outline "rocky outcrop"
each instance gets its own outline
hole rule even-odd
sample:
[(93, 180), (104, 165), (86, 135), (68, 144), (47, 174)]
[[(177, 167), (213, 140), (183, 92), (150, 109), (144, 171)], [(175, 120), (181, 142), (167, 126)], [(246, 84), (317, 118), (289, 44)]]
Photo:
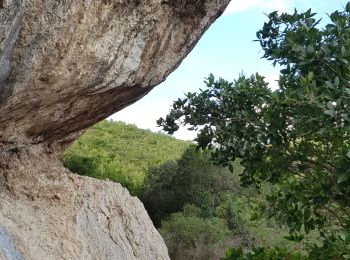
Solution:
[(229, 0), (184, 0), (178, 1), (156, 0), (145, 1), (135, 0), (85, 0), (76, 1), (34, 0), (6, 0), (1, 12), (0, 31), (5, 37), (1, 39), (1, 60), (2, 60), (0, 118), (0, 143), (36, 143), (61, 141), (132, 103), (147, 93), (173, 70), (192, 48), (204, 31), (217, 17)]
[(142, 205), (118, 185), (80, 177), (67, 173), (60, 160), (63, 149), (75, 139), (84, 129), (141, 98), (178, 66), (208, 27), (223, 11), (229, 0), (181, 0), (177, 1), (161, 0), (79, 0), (67, 1), (45, 0), (0, 0), (0, 257), (7, 258), (9, 253), (15, 259), (145, 259), (165, 259), (167, 254), (164, 242), (153, 227)]
[[(27, 151), (15, 152), (18, 162), (10, 165), (13, 170), (5, 176), (1, 176), (0, 182), (7, 185), (0, 187), (0, 260), (2, 255), (4, 259), (92, 259), (168, 259), (167, 249), (162, 239), (149, 218), (141, 202), (136, 198), (130, 196), (127, 190), (118, 184), (107, 181), (98, 181), (94, 179), (73, 174), (62, 168), (59, 162), (52, 164), (51, 156), (41, 157), (44, 152), (40, 146), (36, 146)], [(21, 168), (27, 167), (24, 173)]]

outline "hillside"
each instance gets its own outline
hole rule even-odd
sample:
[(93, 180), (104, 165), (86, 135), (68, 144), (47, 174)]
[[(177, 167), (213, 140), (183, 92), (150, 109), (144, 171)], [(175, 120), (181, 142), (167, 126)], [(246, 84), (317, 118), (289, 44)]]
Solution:
[[(213, 165), (210, 159), (210, 151), (197, 151), (194, 147), (190, 147), (191, 142), (185, 142), (163, 134), (137, 128), (136, 126), (123, 123), (104, 120), (89, 129), (66, 150), (64, 156), (65, 167), (76, 173), (102, 179), (108, 179), (120, 183), (129, 190), (131, 194), (138, 196), (143, 203), (154, 224), (158, 227), (168, 247), (170, 256), (174, 259), (218, 259), (223, 256), (228, 247), (241, 247), (248, 248), (256, 246), (272, 246), (285, 247), (291, 250), (304, 250), (304, 244), (298, 245), (283, 238), (288, 235), (287, 229), (273, 220), (261, 216), (257, 216), (258, 208), (268, 206), (264, 196), (269, 194), (271, 186), (265, 185), (259, 192), (254, 188), (241, 188), (238, 175), (243, 171), (237, 161), (232, 164), (233, 170), (232, 174), (227, 168)], [(311, 234), (307, 241), (316, 241), (315, 235)]]
[(120, 182), (123, 186), (127, 187), (132, 194), (136, 195), (143, 181), (144, 175), (148, 167), (158, 165), (166, 161), (178, 159), (186, 148), (190, 145), (190, 142), (182, 141), (161, 133), (154, 133), (149, 130), (140, 129), (133, 125), (128, 125), (124, 123), (104, 120), (90, 128), (64, 152), (64, 163), (67, 168), (76, 173), (102, 179), (109, 179), (113, 181)]

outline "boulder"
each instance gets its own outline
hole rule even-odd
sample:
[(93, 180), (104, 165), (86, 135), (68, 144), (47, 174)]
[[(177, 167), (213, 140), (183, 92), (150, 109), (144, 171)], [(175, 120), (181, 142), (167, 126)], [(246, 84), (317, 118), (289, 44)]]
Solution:
[(62, 162), (62, 151), (81, 134), (83, 130), (143, 97), (155, 86), (164, 80), (180, 63), (191, 50), (204, 32), (224, 10), (230, 0), (151, 0), (147, 1), (133, 0), (0, 0), (0, 258), (9, 259), (168, 259), (165, 244), (150, 220), (142, 204), (118, 184), (77, 176), (64, 169)]
[(119, 184), (108, 181), (100, 181), (92, 178), (79, 176), (64, 169), (59, 161), (54, 162), (50, 156), (43, 157), (44, 151), (39, 146), (33, 147), (28, 151), (22, 150), (17, 152), (17, 161), (10, 165), (12, 170), (0, 177), (1, 186), (0, 191), (0, 258), (7, 259), (92, 259), (169, 259), (166, 247), (160, 235), (154, 227), (142, 203), (135, 197), (130, 196), (128, 191)]

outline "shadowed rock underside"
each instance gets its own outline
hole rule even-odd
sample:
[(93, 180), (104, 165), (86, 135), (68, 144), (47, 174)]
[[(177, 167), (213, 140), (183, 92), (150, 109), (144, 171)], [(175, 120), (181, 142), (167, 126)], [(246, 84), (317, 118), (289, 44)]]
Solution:
[(75, 0), (71, 1), (41, 0), (2, 0), (0, 4), (0, 259), (168, 259), (166, 246), (150, 220), (142, 204), (118, 184), (77, 176), (64, 169), (61, 160), (63, 149), (75, 139), (83, 130), (141, 98), (167, 77), (190, 51), (210, 24), (222, 13), (230, 0), (152, 0), (148, 1), (132, 0)]

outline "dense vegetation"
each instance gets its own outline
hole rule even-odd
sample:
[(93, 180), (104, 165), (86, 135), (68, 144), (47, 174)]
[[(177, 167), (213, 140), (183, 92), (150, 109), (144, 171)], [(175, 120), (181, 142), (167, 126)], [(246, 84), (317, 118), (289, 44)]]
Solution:
[(225, 168), (214, 166), (210, 160), (210, 153), (197, 151), (192, 147), (187, 149), (179, 160), (175, 161), (169, 161), (159, 166), (150, 168), (145, 179), (141, 198), (150, 215), (156, 226), (159, 226), (160, 222), (172, 213), (181, 211), (185, 204), (191, 204), (202, 209), (200, 214), (204, 217), (209, 217), (214, 215), (215, 208), (220, 204), (222, 196), (229, 193), (233, 193), (237, 188), (238, 180), (238, 176), (232, 174)]
[[(318, 230), (324, 245), (315, 245), (309, 249), (309, 259), (348, 259), (350, 255), (350, 91), (350, 1), (343, 12), (336, 11), (330, 15), (331, 22), (322, 29), (317, 28), (319, 23), (311, 12), (278, 15), (276, 11), (268, 15), (269, 22), (265, 23), (263, 29), (256, 33), (264, 53), (263, 57), (281, 66), (278, 90), (271, 90), (263, 77), (258, 74), (247, 77), (243, 76), (231, 83), (222, 79), (217, 80), (211, 74), (206, 81), (207, 88), (197, 93), (188, 93), (186, 98), (175, 101), (172, 109), (165, 119), (161, 118), (158, 122), (169, 133), (176, 131), (181, 124), (188, 125), (193, 129), (200, 129), (196, 140), (200, 148), (212, 150), (212, 159), (217, 165), (230, 166), (238, 157), (244, 169), (241, 175), (242, 185), (259, 187), (265, 182), (269, 183), (274, 190), (266, 196), (269, 204), (263, 212), (288, 226), (290, 231), (289, 239), (299, 241), (312, 230)], [(278, 259), (293, 255), (277, 248), (256, 250), (252, 253), (232, 249), (226, 259), (271, 259), (267, 256), (272, 252)]]
[[(152, 220), (166, 241), (172, 259), (218, 259), (223, 256), (228, 247), (235, 247), (250, 248), (256, 246), (271, 246), (303, 249), (304, 245), (298, 245), (283, 238), (288, 235), (287, 229), (275, 222), (262, 218), (257, 218), (256, 211), (262, 205), (266, 204), (264, 197), (254, 188), (244, 188), (239, 185), (239, 175), (243, 169), (237, 162), (232, 164), (232, 174), (227, 167), (215, 166), (211, 161), (210, 152), (197, 150), (188, 142), (181, 141), (159, 133), (158, 134), (119, 122), (102, 121), (85, 132), (65, 153), (65, 165), (71, 170), (80, 174), (103, 179), (109, 179), (121, 183), (128, 188), (142, 200)], [(269, 187), (265, 186), (261, 192), (265, 194), (269, 192)]]
[[(141, 194), (141, 199), (149, 213), (156, 226), (160, 227), (160, 231), (167, 244), (172, 259), (218, 259), (224, 255), (226, 249), (231, 246), (240, 247), (245, 249), (258, 246), (274, 246), (286, 247), (290, 250), (298, 249), (302, 250), (305, 245), (301, 245), (285, 240), (284, 236), (288, 235), (287, 229), (273, 221), (269, 221), (265, 218), (257, 218), (256, 211), (261, 205), (266, 205), (264, 198), (255, 188), (242, 188), (239, 184), (239, 175), (243, 169), (236, 163), (232, 164), (231, 173), (227, 167), (215, 166), (210, 159), (210, 152), (197, 150), (192, 146), (185, 151), (181, 158), (176, 161), (169, 161), (157, 167), (150, 168), (147, 173)], [(269, 186), (259, 192), (269, 193)]]
[(269, 20), (257, 34), (266, 59), (282, 66), (278, 90), (271, 90), (263, 77), (258, 74), (247, 77), (243, 75), (232, 83), (222, 79), (216, 80), (212, 74), (206, 79), (206, 88), (197, 93), (188, 93), (186, 99), (178, 99), (167, 117), (158, 121), (165, 131), (172, 133), (183, 124), (198, 132), (196, 147), (161, 134), (155, 134), (121, 123), (103, 121), (86, 132), (65, 154), (65, 166), (80, 174), (121, 182), (142, 200), (152, 219), (167, 243), (171, 257), (177, 259), (259, 259), (350, 259), (350, 61), (350, 2), (344, 12), (335, 12), (330, 15), (331, 22), (323, 29), (318, 28), (319, 23), (311, 12), (278, 15), (276, 11), (268, 15)]
[(64, 158), (64, 163), (67, 168), (76, 173), (102, 179), (108, 179), (120, 183), (130, 191), (134, 195), (138, 194), (146, 171), (151, 166), (155, 166), (168, 160), (173, 160), (179, 158), (184, 150), (189, 146), (190, 142), (181, 141), (163, 134), (155, 134), (148, 130), (139, 129), (133, 125), (127, 125), (121, 122), (115, 122), (104, 120), (89, 129), (65, 151)]

